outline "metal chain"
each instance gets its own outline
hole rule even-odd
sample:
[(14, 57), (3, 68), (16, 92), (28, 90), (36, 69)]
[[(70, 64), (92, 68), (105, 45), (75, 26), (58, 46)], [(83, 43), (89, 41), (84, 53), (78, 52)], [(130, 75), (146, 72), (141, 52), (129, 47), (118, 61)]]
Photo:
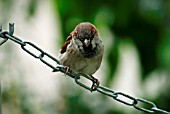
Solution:
[[(26, 41), (22, 41), (22, 40), (14, 36), (13, 37), (14, 29), (14, 23), (9, 23), (9, 32), (7, 31), (2, 30), (2, 26), (0, 23), (0, 36), (2, 40), (1, 42), (0, 40), (0, 45), (4, 44), (8, 39), (9, 39), (16, 43), (20, 45), (22, 49), (30, 55), (37, 59), (38, 59), (43, 63), (52, 69), (56, 72), (61, 72), (74, 79), (77, 84), (82, 87), (88, 90), (92, 91), (96, 91), (100, 93), (110, 97), (114, 99), (119, 102), (129, 106), (131, 106), (138, 110), (143, 111), (147, 113), (151, 113), (158, 114), (156, 113), (163, 114), (170, 114), (170, 112), (157, 108), (157, 106), (153, 103), (147, 100), (139, 98), (136, 98), (121, 92), (116, 92), (106, 87), (99, 85), (96, 90), (91, 89), (91, 87), (90, 87), (81, 81), (80, 79), (84, 78), (92, 82), (93, 82), (93, 79), (89, 76), (85, 74), (77, 74), (73, 72), (67, 72), (67, 71), (66, 67), (60, 64), (60, 62), (49, 54), (44, 51), (34, 44), (30, 42)], [(27, 47), (30, 47), (37, 51), (36, 53), (30, 50), (31, 49)], [(49, 61), (49, 60), (54, 62), (55, 64), (56, 65), (51, 64)], [(144, 105), (148, 105), (146, 106), (151, 108), (149, 108), (141, 107)], [(44, 58), (48, 58), (48, 60), (47, 62), (47, 60)], [(124, 100), (125, 98), (129, 100)], [(143, 104), (142, 106), (138, 104)], [(38, 55), (37, 53), (38, 51), (39, 53)]]

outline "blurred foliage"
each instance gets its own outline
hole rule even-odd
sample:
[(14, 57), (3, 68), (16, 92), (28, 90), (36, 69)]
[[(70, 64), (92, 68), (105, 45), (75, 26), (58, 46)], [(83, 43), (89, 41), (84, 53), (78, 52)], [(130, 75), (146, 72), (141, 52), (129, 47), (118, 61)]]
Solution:
[[(107, 48), (107, 52), (106, 57), (107, 65), (109, 69), (107, 73), (107, 78), (104, 83), (104, 85), (111, 86), (117, 66), (119, 62), (119, 50), (118, 52), (119, 43), (128, 39), (132, 40), (137, 48), (139, 53), (140, 61), (142, 69), (142, 81), (145, 82), (149, 76), (150, 73), (156, 70), (162, 70), (166, 72), (168, 77), (167, 83), (168, 83), (170, 74), (170, 8), (170, 0), (52, 0), (52, 4), (57, 14), (59, 13), (60, 22), (63, 36), (61, 45), (67, 37), (77, 24), (84, 21), (88, 21), (95, 24), (98, 28), (102, 28), (100, 32), (102, 34), (108, 35), (110, 30), (113, 39), (105, 38), (102, 37), (102, 40), (113, 40), (109, 42), (114, 42), (114, 45), (109, 44), (109, 48)], [(42, 108), (47, 109), (47, 113), (50, 112), (50, 107), (54, 104), (46, 105), (38, 109), (28, 100), (28, 96), (32, 97), (29, 92), (20, 89), (20, 85), (14, 82), (11, 86), (7, 88), (3, 91), (2, 96), (3, 107), (11, 107), (19, 114), (31, 114), (36, 114), (41, 113), (40, 109)], [(88, 114), (93, 114), (96, 108), (92, 106), (93, 101), (89, 101), (89, 104), (83, 100), (82, 96), (83, 92), (70, 90), (73, 92), (75, 92), (74, 95), (68, 95), (66, 90), (63, 93), (65, 105), (61, 112), (64, 114)], [(153, 99), (152, 101), (165, 110), (169, 110), (170, 102), (170, 84), (165, 84), (164, 92), (160, 92), (158, 97)], [(12, 0), (0, 0), (0, 9), (3, 16), (1, 16), (1, 21), (4, 23), (8, 23), (8, 19), (11, 15), (16, 3)], [(27, 5), (23, 9), (26, 14), (26, 19), (32, 18), (36, 14), (37, 4), (41, 1), (35, 0), (29, 0)], [(126, 111), (117, 109), (111, 106), (112, 107), (107, 108), (108, 105), (105, 105), (106, 98), (101, 96), (100, 100), (101, 102), (98, 104), (100, 109), (105, 109), (104, 113), (109, 114), (125, 114)], [(57, 108), (61, 104), (56, 104)], [(0, 71), (4, 71), (4, 69), (0, 69)], [(107, 32), (104, 30), (108, 30)]]
[(1, 91), (1, 81), (0, 83), (0, 114), (2, 114), (2, 101), (1, 98), (2, 100)]
[[(166, 70), (166, 73), (170, 71), (170, 30), (169, 32), (170, 26), (170, 1), (166, 0), (127, 0), (129, 1), (123, 0), (74, 0), (53, 0), (56, 8), (57, 13), (59, 11), (60, 18), (62, 27), (63, 39), (63, 43), (67, 37), (77, 24), (84, 21), (88, 21), (96, 24), (96, 26), (104, 27), (107, 26), (112, 32), (115, 35), (114, 44), (110, 46), (107, 56), (107, 62), (109, 70), (105, 84), (105, 85), (110, 86), (114, 77), (115, 70), (119, 60), (119, 56), (118, 47), (120, 42), (128, 38), (130, 38), (135, 44), (139, 53), (142, 70), (142, 78), (144, 82), (147, 79), (149, 74), (155, 70), (160, 69)], [(168, 96), (167, 100), (168, 100), (170, 96), (170, 92), (165, 92), (166, 96)], [(166, 106), (170, 106), (168, 101), (163, 101)], [(106, 40), (106, 37), (101, 39)], [(96, 18), (100, 18), (97, 21)], [(168, 86), (165, 88), (169, 88), (169, 84)], [(70, 105), (71, 108), (75, 108), (73, 107)]]
[[(1, 13), (1, 17), (2, 19), (0, 21), (4, 23), (7, 23), (7, 19), (8, 20), (10, 15), (11, 15), (13, 8), (13, 0), (0, 0), (0, 11), (4, 11), (2, 12)], [(3, 15), (3, 16), (2, 17), (2, 15)]]
[[(143, 71), (143, 79), (150, 72), (156, 68), (160, 66), (160, 60), (158, 59), (157, 52), (158, 46), (159, 46), (161, 42), (159, 42), (163, 39), (161, 35), (167, 25), (164, 23), (166, 14), (166, 10), (170, 10), (165, 7), (168, 1), (161, 1), (157, 0), (155, 1), (151, 0), (149, 3), (147, 0), (131, 0), (127, 1), (121, 0), (123, 1), (113, 0), (107, 0), (103, 1), (103, 0), (94, 1), (86, 0), (87, 1), (81, 0), (54, 0), (54, 2), (58, 8), (61, 20), (63, 36), (63, 42), (65, 39), (78, 23), (84, 21), (89, 21), (93, 23), (96, 15), (99, 10), (104, 7), (108, 7), (106, 8), (109, 9), (110, 16), (115, 15), (114, 23), (109, 23), (108, 26), (115, 33), (118, 40), (121, 39), (128, 38), (126, 37), (133, 39), (140, 53), (141, 60)], [(114, 63), (110, 64), (110, 68), (113, 69), (116, 64), (114, 64), (116, 59), (116, 54), (114, 50), (117, 47), (113, 45), (108, 56), (108, 63)], [(107, 19), (108, 19), (109, 16), (102, 15), (104, 16), (100, 18), (102, 19), (100, 20)], [(113, 61), (114, 58), (114, 62)]]
[(170, 27), (166, 29), (166, 32), (165, 30), (163, 37), (162, 35), (163, 39), (161, 43), (160, 47), (158, 51), (160, 62), (161, 66), (165, 68), (166, 68), (167, 71), (170, 71)]
[(38, 1), (36, 0), (30, 0), (30, 2), (29, 3), (26, 11), (28, 12), (26, 13), (28, 18), (33, 17), (35, 15)]
[[(6, 112), (10, 111), (12, 112), (16, 112), (18, 114), (23, 114), (21, 113), (27, 114), (31, 114), (29, 113), (35, 114), (33, 113), (34, 111), (34, 110), (29, 108), (30, 106), (31, 108), (31, 106), (28, 101), (25, 101), (24, 97), (27, 97), (27, 94), (23, 91), (25, 90), (20, 90), (18, 89), (19, 84), (15, 82), (11, 82), (13, 83), (7, 88), (3, 91), (2, 97), (3, 99), (2, 98), (3, 104), (2, 103), (3, 109), (3, 111)], [(7, 107), (11, 107), (11, 109), (9, 110), (5, 108)]]
[(78, 94), (66, 96), (65, 99), (65, 103), (66, 105), (63, 111), (62, 110), (62, 114), (92, 114), (92, 107), (90, 110), (89, 107), (85, 102), (83, 102), (81, 95), (81, 93), (76, 93)]

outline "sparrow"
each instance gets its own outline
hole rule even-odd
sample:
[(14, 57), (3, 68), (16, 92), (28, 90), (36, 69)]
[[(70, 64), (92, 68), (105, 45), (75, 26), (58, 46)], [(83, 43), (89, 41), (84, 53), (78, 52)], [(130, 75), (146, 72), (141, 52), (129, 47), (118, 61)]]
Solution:
[(101, 64), (104, 50), (104, 45), (103, 45), (99, 35), (99, 33), (95, 26), (92, 24), (88, 22), (83, 22), (79, 24), (75, 27), (75, 28), (67, 38), (65, 43), (62, 46), (59, 55), (59, 60), (62, 65), (66, 66), (67, 72), (70, 71), (72, 71), (76, 73), (81, 73), (86, 74), (91, 77), (93, 83), (91, 87), (91, 90), (96, 90), (99, 85), (100, 82), (96, 78), (92, 76), (99, 68)]

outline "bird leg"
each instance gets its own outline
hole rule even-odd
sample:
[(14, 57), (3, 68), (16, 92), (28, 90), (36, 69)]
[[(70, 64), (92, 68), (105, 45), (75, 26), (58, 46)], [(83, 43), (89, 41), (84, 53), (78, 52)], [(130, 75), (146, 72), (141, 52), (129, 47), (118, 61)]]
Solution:
[(100, 83), (98, 79), (97, 79), (91, 75), (92, 81), (93, 83), (91, 87), (91, 92), (96, 90), (98, 87)]
[(69, 66), (65, 66), (66, 71), (65, 74), (65, 76), (68, 72), (72, 72)]
[[(67, 73), (71, 72), (69, 73), (73, 72), (72, 71), (69, 66), (65, 66), (64, 69), (65, 67), (65, 72), (64, 74), (66, 77)], [(51, 72), (55, 72), (59, 70), (54, 70)]]
[[(66, 75), (68, 72), (72, 72), (72, 71), (69, 66), (66, 66), (64, 67), (66, 71), (65, 72)], [(52, 70), (52, 72), (55, 72), (59, 70), (57, 70)]]

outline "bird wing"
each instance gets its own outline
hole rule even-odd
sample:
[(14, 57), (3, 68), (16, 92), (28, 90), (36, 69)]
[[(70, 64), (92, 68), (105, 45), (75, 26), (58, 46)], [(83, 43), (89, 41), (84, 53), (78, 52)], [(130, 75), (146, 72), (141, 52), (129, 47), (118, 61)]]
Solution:
[(70, 43), (72, 38), (72, 34), (71, 34), (67, 37), (66, 41), (62, 46), (60, 52), (62, 54), (66, 52), (67, 47)]

